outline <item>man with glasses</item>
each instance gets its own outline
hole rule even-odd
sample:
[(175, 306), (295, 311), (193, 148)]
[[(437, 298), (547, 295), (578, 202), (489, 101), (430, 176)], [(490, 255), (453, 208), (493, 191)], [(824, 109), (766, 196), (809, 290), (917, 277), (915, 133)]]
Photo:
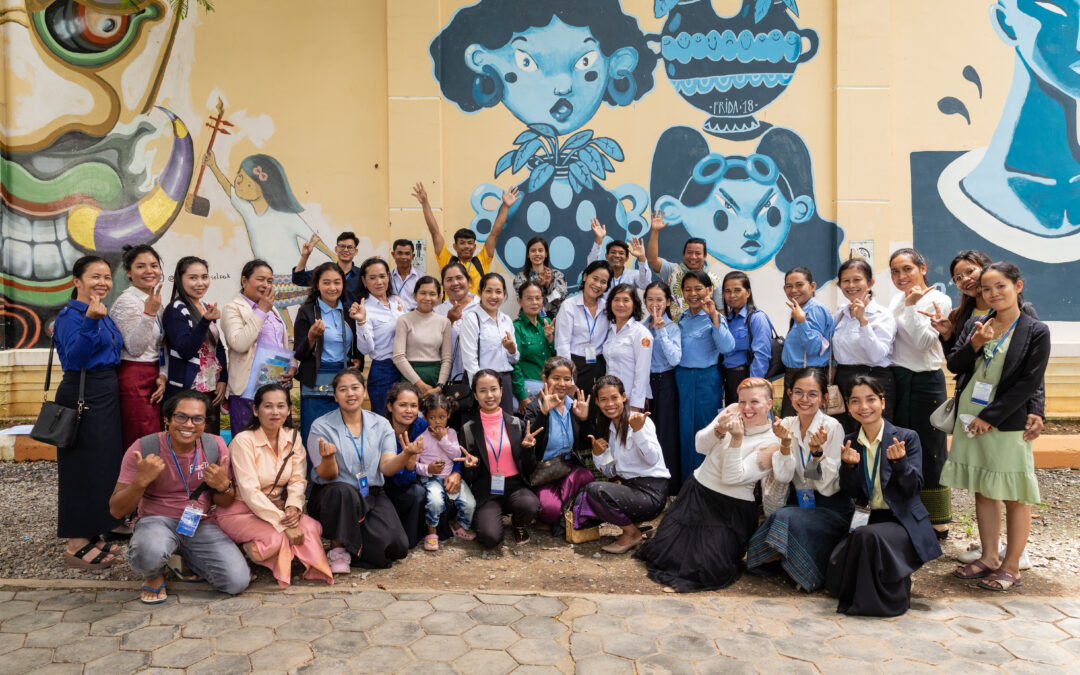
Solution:
[(227, 446), (220, 437), (204, 433), (208, 401), (204, 394), (186, 389), (167, 401), (162, 411), (167, 431), (146, 436), (128, 448), (123, 459), (120, 474), (109, 504), (111, 513), (118, 517), (138, 509), (138, 518), (134, 526), (127, 557), (130, 567), (144, 578), (140, 599), (147, 604), (160, 604), (166, 601), (164, 573), (169, 559), (178, 553), (187, 566), (217, 590), (234, 595), (243, 591), (250, 583), (250, 571), (241, 551), (216, 524), (210, 511), (211, 505), (228, 506), (237, 496), (232, 479)]
[[(346, 294), (345, 303), (347, 307), (359, 297), (358, 292), (358, 285), (360, 280), (359, 269), (352, 263), (358, 252), (359, 239), (352, 231), (345, 231), (338, 235), (334, 253), (338, 264), (345, 276), (345, 284)], [(313, 272), (306, 269), (309, 258), (316, 246), (325, 251), (325, 246), (319, 247), (321, 240), (318, 235), (314, 235), (302, 245), (300, 258), (292, 273), (292, 283), (298, 286), (310, 286), (313, 276)]]

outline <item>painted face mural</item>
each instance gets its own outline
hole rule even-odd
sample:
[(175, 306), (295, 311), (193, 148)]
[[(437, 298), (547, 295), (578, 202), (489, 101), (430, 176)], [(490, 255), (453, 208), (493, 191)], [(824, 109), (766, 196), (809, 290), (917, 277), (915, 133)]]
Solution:
[[(618, 0), (523, 2), (519, 0), (483, 0), (460, 10), (429, 46), (435, 74), (444, 95), (467, 114), (501, 105), (529, 127), (514, 140), (514, 147), (497, 160), (494, 173), (528, 171), (526, 179), (518, 185), (525, 196), (513, 207), (495, 252), (509, 269), (516, 272), (525, 264), (525, 242), (539, 232), (549, 240), (552, 265), (564, 272), (572, 285), (577, 283), (591, 242), (590, 220), (596, 216), (616, 238), (646, 234), (647, 193), (637, 185), (624, 185), (611, 190), (600, 184), (624, 157), (619, 142), (581, 129), (604, 103), (614, 107), (630, 105), (651, 90), (657, 56), (646, 46), (646, 38), (634, 17), (624, 13)], [(471, 201), (476, 214), (470, 225), (482, 243), (491, 230), (502, 189), (489, 183), (476, 188)]]
[(16, 312), (21, 319), (5, 327), (5, 347), (29, 347), (42, 339), (41, 320), (48, 320), (70, 295), (70, 265), (85, 252), (98, 253), (117, 261), (123, 245), (153, 242), (163, 234), (180, 210), (193, 167), (192, 143), (185, 125), (169, 110), (152, 110), (178, 23), (166, 4), (157, 0), (29, 0), (23, 3), (0, 1), (0, 49), (7, 60), (8, 114), (0, 119), (0, 193), (3, 203), (2, 282), (6, 316)]

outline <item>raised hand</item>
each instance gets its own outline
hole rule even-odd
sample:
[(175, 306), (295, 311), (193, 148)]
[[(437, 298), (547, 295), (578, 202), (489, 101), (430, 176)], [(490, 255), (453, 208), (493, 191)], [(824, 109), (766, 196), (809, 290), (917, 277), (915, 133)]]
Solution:
[(798, 303), (789, 300), (785, 303), (791, 311), (791, 315), (796, 323), (803, 323), (807, 319), (805, 312)]
[(419, 456), (423, 451), (423, 440), (419, 435), (415, 440), (410, 443), (406, 434), (399, 434), (399, 439), (404, 453)]
[(454, 459), (455, 462), (462, 462), (466, 468), (471, 468), (477, 466), (479, 461), (477, 457), (470, 454), (463, 446), (459, 445), (462, 456)]
[(920, 314), (929, 317), (932, 327), (936, 330), (943, 336), (947, 338), (951, 336), (953, 329), (952, 323), (949, 319), (947, 315), (943, 314), (936, 302), (933, 303), (934, 311), (933, 313), (920, 310), (915, 310)]
[(778, 418), (774, 420), (772, 427), (773, 434), (780, 439), (780, 450), (783, 455), (790, 455), (791, 450), (792, 432), (783, 424), (781, 419)]
[(165, 468), (165, 462), (157, 455), (151, 455), (144, 457), (139, 450), (135, 450), (134, 454), (136, 461), (136, 475), (135, 482), (144, 488), (153, 482), (157, 477)]
[(502, 344), (508, 353), (512, 354), (516, 353), (517, 349), (515, 340), (510, 332), (506, 332), (504, 337), (502, 340)]
[(715, 322), (719, 320), (718, 310), (715, 303), (711, 297), (707, 297), (702, 302), (702, 310)]
[(203, 482), (213, 489), (218, 492), (223, 492), (228, 486), (229, 480), (227, 470), (221, 465), (217, 463), (208, 464), (204, 472)]
[(716, 422), (713, 426), (713, 431), (715, 436), (722, 440), (727, 433), (733, 420), (731, 415), (726, 411), (725, 411), (719, 415)]
[(896, 461), (906, 456), (906, 446), (905, 442), (899, 440), (895, 437), (893, 437), (893, 443), (886, 450), (886, 458), (891, 461)]
[(828, 436), (827, 431), (824, 425), (821, 425), (812, 435), (809, 441), (809, 446), (812, 453), (816, 453), (820, 452), (822, 447), (827, 440)]
[(851, 317), (857, 319), (862, 326), (866, 326), (868, 323), (865, 313), (866, 309), (867, 299), (859, 298), (852, 301), (849, 306), (849, 312)]
[(202, 165), (214, 167), (217, 166), (216, 161), (216, 157), (213, 151), (208, 149), (203, 156), (202, 161)]
[(467, 293), (465, 296), (453, 303), (451, 308), (448, 312), (447, 317), (452, 323), (455, 323), (461, 319), (462, 313), (465, 308), (468, 304), (470, 300), (469, 296)]
[(861, 460), (861, 456), (859, 452), (853, 448), (850, 440), (845, 443), (842, 449), (841, 459), (843, 463), (852, 466), (858, 465)]
[(596, 218), (592, 218), (590, 222), (590, 227), (594, 235), (594, 239), (595, 243), (600, 244), (602, 243), (606, 236), (606, 227)]
[(356, 323), (361, 324), (366, 322), (367, 318), (365, 302), (367, 298), (363, 298), (359, 303), (355, 302), (350, 306), (349, 315)]
[(652, 215), (650, 224), (652, 232), (656, 232), (665, 228), (668, 224), (664, 218), (663, 212), (660, 210), (655, 210)]
[(312, 254), (317, 245), (321, 240), (318, 234), (313, 233), (311, 237), (301, 245), (301, 251), (302, 257), (307, 258)]
[(927, 294), (930, 292), (931, 288), (917, 285), (909, 289), (906, 296), (905, 301), (905, 306), (913, 306)]
[(267, 292), (259, 299), (257, 305), (260, 310), (267, 313), (273, 310), (276, 294), (276, 290), (271, 286)]
[(209, 322), (213, 322), (221, 318), (221, 312), (217, 303), (207, 304), (202, 316)]
[(162, 305), (161, 291), (164, 284), (159, 282), (148, 296), (144, 303), (144, 313), (148, 315), (156, 315)]
[(545, 288), (549, 287), (552, 282), (553, 276), (552, 271), (550, 267), (544, 266), (537, 275), (536, 281)]
[(509, 209), (521, 196), (517, 187), (513, 186), (508, 190), (503, 192), (502, 199), (502, 208)]
[(319, 437), (318, 442), (318, 448), (319, 454), (322, 459), (326, 459), (332, 457), (337, 454), (337, 449), (335, 445)]
[(541, 427), (534, 431), (530, 430), (531, 426), (531, 422), (527, 422), (524, 436), (521, 442), (521, 446), (525, 448), (533, 448), (536, 444), (536, 435), (545, 429)]
[(107, 307), (96, 295), (92, 295), (86, 311), (86, 318), (99, 319), (104, 318), (107, 314)]
[(588, 417), (589, 406), (591, 399), (591, 394), (586, 397), (583, 391), (578, 388), (572, 410), (574, 415), (580, 419), (578, 420), (584, 420)]
[(731, 436), (732, 447), (740, 444), (745, 432), (745, 425), (741, 415), (734, 418), (729, 425), (728, 432)]
[(982, 348), (984, 344), (995, 337), (994, 318), (990, 317), (985, 323), (979, 322), (975, 322), (976, 330), (971, 339), (972, 346), (976, 351)]
[(599, 456), (608, 450), (608, 442), (603, 439), (597, 439), (592, 435), (587, 435), (591, 443), (591, 448), (594, 455)]
[(628, 421), (630, 428), (634, 431), (640, 431), (643, 427), (647, 417), (651, 414), (648, 412), (643, 413), (634, 413), (629, 416)]
[(545, 339), (548, 343), (553, 342), (554, 336), (555, 325), (553, 321), (548, 321), (545, 325), (543, 330), (544, 330)]
[(318, 319), (310, 326), (308, 333), (308, 342), (310, 346), (313, 343), (325, 333), (325, 324), (322, 319)]
[(423, 206), (427, 205), (429, 200), (424, 186), (422, 182), (419, 182), (414, 186), (412, 194), (417, 201)]
[(560, 400), (559, 395), (554, 392), (553, 388), (545, 385), (545, 388), (538, 394), (542, 413), (547, 414), (553, 409), (557, 407)]
[(634, 237), (630, 239), (628, 246), (632, 256), (640, 260), (646, 260), (646, 249), (642, 239)]
[(429, 430), (435, 439), (441, 441), (445, 437), (447, 433), (447, 428), (445, 427), (433, 425), (429, 426)]
[(666, 321), (664, 317), (664, 307), (656, 307), (650, 311), (652, 318), (652, 327), (657, 330), (661, 329), (666, 325)]

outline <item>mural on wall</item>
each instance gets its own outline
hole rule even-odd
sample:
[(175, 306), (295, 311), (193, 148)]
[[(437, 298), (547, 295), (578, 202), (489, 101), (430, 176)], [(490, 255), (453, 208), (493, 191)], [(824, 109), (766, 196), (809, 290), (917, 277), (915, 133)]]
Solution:
[(71, 264), (85, 253), (98, 253), (118, 265), (123, 245), (156, 242), (180, 213), (195, 163), (190, 132), (175, 113), (154, 104), (176, 33), (178, 17), (160, 0), (96, 0), (92, 2), (27, 0), (23, 3), (6, 3), (0, 18), (0, 51), (3, 55), (8, 96), (6, 116), (0, 118), (0, 221), (3, 225), (0, 317), (4, 349), (48, 345), (48, 326), (71, 294)]
[[(467, 114), (502, 105), (526, 126), (508, 151), (494, 160), (494, 174), (527, 172), (519, 187), (524, 196), (512, 209), (495, 251), (504, 265), (515, 274), (525, 264), (525, 242), (537, 233), (549, 240), (552, 264), (575, 286), (592, 243), (591, 218), (599, 218), (614, 239), (650, 236), (647, 218), (650, 207), (664, 208), (672, 222), (659, 243), (661, 256), (679, 261), (686, 235), (706, 238), (711, 255), (735, 269), (754, 270), (773, 260), (783, 270), (802, 263), (813, 268), (822, 283), (835, 276), (842, 230), (817, 215), (811, 155), (797, 133), (760, 122), (753, 115), (778, 97), (788, 85), (798, 64), (813, 58), (818, 48), (817, 32), (794, 24), (795, 0), (746, 0), (735, 16), (719, 18), (709, 0), (655, 0), (655, 18), (665, 19), (661, 33), (643, 33), (636, 18), (624, 12), (619, 0), (526, 2), (522, 0), (483, 0), (458, 10), (428, 48), (443, 95)], [(614, 107), (629, 106), (653, 90), (653, 72), (662, 58), (664, 74), (688, 104), (711, 115), (701, 127), (713, 137), (728, 141), (762, 138), (753, 158), (719, 153), (701, 133), (685, 126), (673, 126), (660, 136), (653, 152), (651, 190), (630, 182), (611, 189), (604, 184), (625, 154), (619, 139), (605, 137), (585, 127), (603, 103)], [(473, 190), (471, 226), (481, 241), (491, 231), (502, 189), (486, 182)]]
[[(1080, 73), (1077, 69), (1076, 46), (1080, 37), (1080, 4), (1073, 0), (1000, 0), (990, 7), (991, 24), (998, 36), (1015, 53), (1012, 84), (997, 127), (987, 147), (967, 151), (949, 150), (911, 153), (914, 243), (923, 250), (952, 251), (975, 248), (983, 250), (996, 260), (1006, 259), (1017, 263), (1026, 277), (1025, 298), (1035, 304), (1043, 320), (1076, 321), (1080, 314), (1074, 302), (1073, 281), (1080, 272), (1080, 143), (1077, 136), (1077, 100), (1080, 96)], [(973, 111), (958, 98), (938, 104), (943, 113)], [(947, 277), (949, 259), (934, 259), (935, 271), (939, 278)], [(974, 68), (964, 68), (964, 78), (976, 85), (981, 99), (981, 82)]]

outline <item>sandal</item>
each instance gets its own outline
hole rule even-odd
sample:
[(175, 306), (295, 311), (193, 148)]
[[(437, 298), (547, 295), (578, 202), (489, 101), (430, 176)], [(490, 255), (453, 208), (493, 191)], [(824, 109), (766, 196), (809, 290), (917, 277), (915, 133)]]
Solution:
[(459, 523), (455, 522), (451, 526), (451, 530), (453, 535), (458, 538), (467, 541), (471, 541), (475, 539), (476, 535), (472, 532), (463, 527)]
[(424, 541), (424, 549), (428, 551), (437, 551), (439, 548), (439, 540), (437, 534), (430, 534), (425, 536)]
[(144, 604), (153, 605), (161, 604), (167, 601), (166, 583), (162, 582), (157, 588), (144, 585), (141, 587), (141, 591), (154, 593), (156, 597), (154, 599), (148, 600), (141, 596), (140, 599)]
[(953, 573), (953, 576), (961, 579), (968, 580), (983, 579), (995, 571), (984, 563), (980, 559), (966, 565), (959, 566)]
[[(67, 553), (65, 557), (66, 566), (69, 568), (89, 570), (101, 570), (106, 569), (112, 566), (116, 563), (116, 558), (109, 553), (96, 548), (94, 540), (83, 547), (73, 554)], [(98, 555), (89, 562), (83, 558), (92, 551), (97, 551)]]
[(116, 544), (105, 539), (99, 535), (96, 535), (88, 540), (92, 544), (102, 552), (108, 554), (115, 554), (119, 552), (119, 545)]
[[(1017, 588), (1022, 586), (1022, 580), (1018, 577), (1014, 576), (1002, 569), (998, 569), (987, 576), (977, 584), (979, 588), (986, 590), (997, 592), (1005, 592), (1015, 587)], [(996, 586), (991, 584), (997, 584)]]

